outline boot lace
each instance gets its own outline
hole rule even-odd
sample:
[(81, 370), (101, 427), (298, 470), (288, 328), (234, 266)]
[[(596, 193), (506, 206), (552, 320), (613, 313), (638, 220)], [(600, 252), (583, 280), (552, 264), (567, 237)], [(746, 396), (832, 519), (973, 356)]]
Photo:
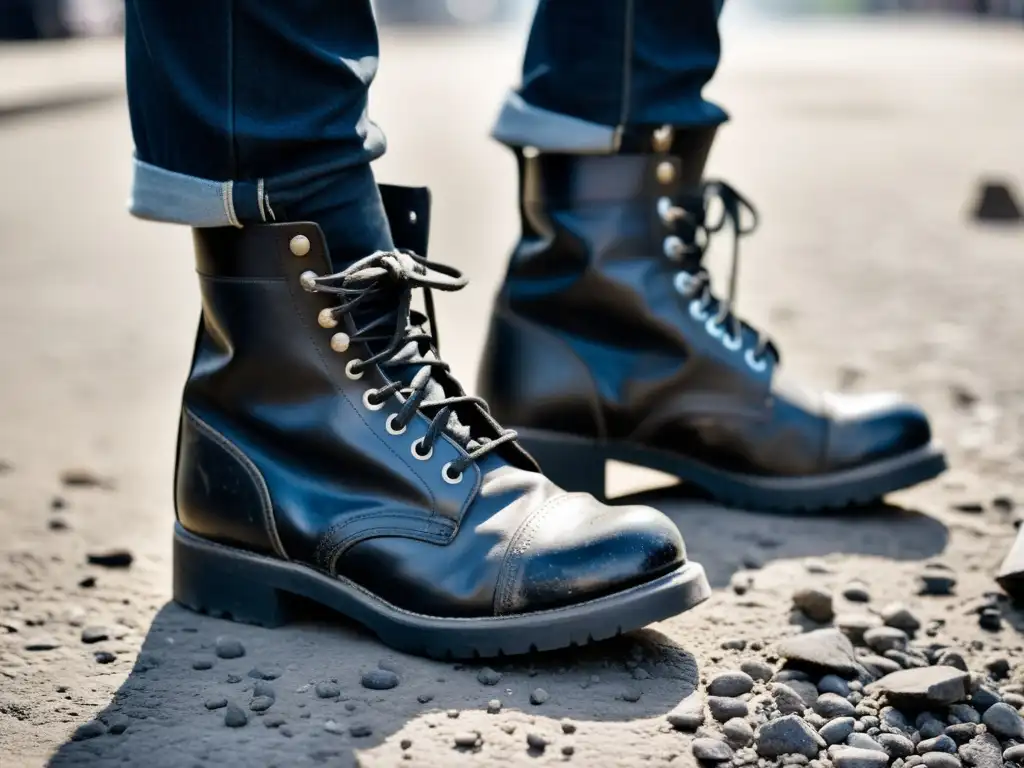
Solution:
[[(332, 349), (343, 353), (351, 343), (364, 343), (372, 354), (365, 359), (351, 359), (346, 366), (347, 377), (358, 380), (371, 365), (393, 370), (392, 382), (378, 389), (368, 389), (362, 398), (365, 407), (378, 411), (392, 395), (401, 403), (399, 410), (388, 418), (387, 429), (393, 435), (402, 434), (419, 411), (431, 420), (425, 436), (411, 446), (414, 457), (427, 461), (444, 432), (466, 450), (466, 454), (445, 465), (442, 473), (447, 482), (458, 483), (467, 467), (504, 444), (516, 440), (516, 431), (497, 427), (498, 437), (473, 437), (468, 427), (461, 423), (456, 412), (459, 406), (479, 406), (486, 414), (489, 408), (483, 398), (462, 394), (449, 397), (441, 381), (450, 375), (450, 366), (438, 356), (439, 341), (431, 290), (458, 291), (468, 282), (456, 268), (430, 261), (410, 250), (373, 253), (339, 272), (322, 276), (306, 271), (299, 280), (306, 291), (337, 295), (339, 304), (322, 311), (318, 322), (331, 329), (348, 315), (355, 330), (352, 334), (336, 333), (331, 340)], [(423, 288), (426, 315), (412, 309), (413, 290)], [(422, 327), (427, 321), (430, 333)]]
[[(738, 318), (735, 314), (739, 266), (739, 243), (741, 238), (752, 233), (757, 227), (757, 212), (752, 203), (725, 181), (705, 181), (699, 193), (682, 205), (668, 197), (658, 199), (658, 213), (664, 224), (678, 234), (669, 235), (664, 241), (664, 255), (683, 267), (674, 280), (676, 290), (689, 301), (688, 311), (695, 320), (704, 323), (707, 333), (733, 352), (743, 352), (747, 365), (756, 372), (765, 371), (769, 356), (778, 358), (777, 349), (769, 337)], [(727, 298), (723, 299), (713, 294), (711, 274), (703, 264), (703, 258), (713, 236), (729, 227), (732, 237), (731, 266)], [(714, 221), (708, 218), (709, 207), (715, 201), (719, 202), (721, 213)], [(756, 339), (755, 345), (744, 350), (744, 329), (748, 329)]]

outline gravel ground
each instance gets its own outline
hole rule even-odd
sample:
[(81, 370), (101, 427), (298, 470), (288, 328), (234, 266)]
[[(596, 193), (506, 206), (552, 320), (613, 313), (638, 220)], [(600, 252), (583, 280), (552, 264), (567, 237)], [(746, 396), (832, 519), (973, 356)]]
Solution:
[[(1023, 184), (1024, 66), (1019, 29), (900, 24), (804, 25), (735, 32), (726, 38), (726, 66), (711, 92), (734, 112), (712, 159), (712, 170), (750, 194), (764, 213), (763, 233), (746, 245), (741, 311), (774, 331), (791, 366), (819, 386), (902, 388), (929, 408), (956, 468), (944, 478), (870, 509), (819, 517), (770, 516), (698, 503), (677, 490), (644, 490), (660, 479), (617, 467), (614, 489), (660, 506), (681, 525), (693, 556), (707, 566), (716, 595), (700, 609), (628, 637), (580, 651), (462, 666), (394, 654), (354, 626), (325, 617), (272, 631), (197, 616), (169, 602), (172, 461), (177, 399), (185, 373), (197, 308), (186, 231), (131, 221), (122, 211), (130, 147), (125, 107), (117, 100), (34, 114), (11, 113), (0, 125), (0, 164), (10, 182), (0, 189), (0, 228), (7, 268), (0, 299), (0, 764), (210, 766), (692, 765), (696, 762), (823, 768), (991, 768), (1024, 763), (1024, 616), (997, 593), (992, 579), (1024, 509), (1024, 366), (1018, 354), (1024, 311), (1014, 289), (1024, 281), (1024, 228), (973, 226), (964, 216), (980, 179), (996, 175)], [(490, 299), (516, 229), (512, 159), (484, 138), (505, 82), (514, 81), (519, 42), (510, 34), (386, 38), (384, 68), (372, 111), (390, 132), (391, 152), (380, 164), (381, 179), (433, 185), (436, 197), (432, 255), (467, 270), (474, 288), (440, 303), (448, 359), (472, 383)], [(437, 108), (409, 109), (426, 89), (437, 94)]]

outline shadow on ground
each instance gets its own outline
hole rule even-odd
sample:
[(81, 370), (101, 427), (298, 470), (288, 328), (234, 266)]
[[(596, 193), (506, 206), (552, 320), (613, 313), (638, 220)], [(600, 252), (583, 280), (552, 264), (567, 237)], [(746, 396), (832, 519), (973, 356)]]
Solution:
[[(357, 626), (321, 614), (304, 623), (271, 630), (224, 622), (168, 604), (155, 617), (133, 670), (98, 719), (107, 726), (96, 737), (66, 742), (52, 759), (50, 766), (119, 764), (157, 766), (226, 765), (357, 765), (360, 753), (370, 749), (382, 765), (396, 764), (402, 749), (391, 736), (417, 734), (416, 744), (454, 749), (454, 733), (475, 729), (486, 735), (489, 753), (503, 740), (514, 740), (520, 753), (534, 717), (556, 732), (558, 720), (620, 722), (663, 716), (697, 688), (699, 677), (696, 658), (668, 637), (650, 629), (582, 649), (501, 659), (489, 663), (503, 675), (498, 685), (484, 685), (476, 679), (482, 664), (466, 665), (426, 660), (392, 652)], [(656, 505), (670, 515), (684, 531), (692, 557), (704, 563), (714, 586), (725, 586), (736, 569), (777, 559), (836, 553), (873, 555), (903, 560), (927, 558), (943, 550), (947, 539), (944, 525), (922, 514), (887, 505), (828, 516), (787, 517), (738, 511), (688, 499), (675, 491), (640, 494), (622, 500)], [(390, 691), (375, 691), (361, 687), (361, 673), (379, 666), (397, 671), (402, 683)], [(255, 678), (273, 676), (274, 704), (264, 713), (249, 712)], [(225, 709), (208, 710), (205, 703), (220, 697), (237, 704), (249, 714), (247, 726), (226, 728)], [(240, 639), (246, 650), (244, 658), (217, 659), (213, 645), (220, 634)], [(340, 696), (320, 699), (314, 686), (324, 681), (336, 681)], [(530, 702), (530, 692), (542, 686), (551, 698), (539, 707)], [(491, 699), (503, 702), (499, 715), (485, 712)], [(502, 728), (516, 725), (514, 736)]]

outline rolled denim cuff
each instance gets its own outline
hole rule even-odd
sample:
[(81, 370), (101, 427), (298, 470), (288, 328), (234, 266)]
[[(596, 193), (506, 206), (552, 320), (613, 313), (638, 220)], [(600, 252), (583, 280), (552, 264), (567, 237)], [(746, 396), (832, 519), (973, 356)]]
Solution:
[(546, 153), (585, 154), (611, 154), (617, 150), (618, 139), (615, 126), (602, 125), (537, 107), (528, 103), (516, 91), (511, 91), (506, 98), (491, 134), (494, 139), (510, 147), (531, 147)]
[(148, 220), (182, 224), (198, 228), (233, 226), (242, 227), (244, 222), (273, 220), (273, 215), (263, 189), (263, 182), (216, 181), (171, 171), (142, 161), (135, 157), (133, 161), (133, 177), (128, 206), (131, 215)]

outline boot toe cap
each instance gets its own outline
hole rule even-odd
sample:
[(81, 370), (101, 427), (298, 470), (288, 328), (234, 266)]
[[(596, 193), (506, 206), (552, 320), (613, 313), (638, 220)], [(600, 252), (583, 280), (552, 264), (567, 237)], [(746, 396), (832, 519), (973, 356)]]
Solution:
[(932, 439), (930, 423), (923, 410), (894, 394), (871, 394), (858, 396), (831, 396), (832, 416), (826, 452), (826, 462), (831, 470), (847, 469), (901, 456), (928, 445)]
[(522, 613), (576, 604), (636, 586), (675, 570), (685, 563), (686, 555), (682, 537), (673, 522), (656, 509), (640, 506), (615, 507), (602, 504), (588, 494), (562, 494), (546, 503), (527, 518), (513, 537), (503, 563), (495, 596), (495, 612), (499, 614)]

